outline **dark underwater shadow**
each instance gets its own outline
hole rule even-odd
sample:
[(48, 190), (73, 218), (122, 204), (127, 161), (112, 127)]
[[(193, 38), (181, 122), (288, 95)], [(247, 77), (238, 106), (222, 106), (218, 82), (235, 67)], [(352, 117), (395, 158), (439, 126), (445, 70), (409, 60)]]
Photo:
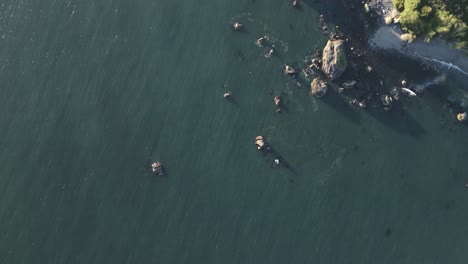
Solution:
[(248, 34), (249, 32), (245, 25), (243, 23), (243, 27), (242, 28), (237, 30), (233, 28), (233, 24), (235, 23), (230, 23), (228, 27), (231, 32), (232, 30), (232, 33), (237, 34)]
[(323, 98), (317, 98), (316, 100), (327, 104), (334, 110), (350, 120), (355, 123), (359, 124), (361, 120), (360, 112), (359, 109), (351, 106), (348, 101), (349, 99), (344, 98), (336, 91), (330, 86), (327, 93)]
[(301, 3), (299, 2), (300, 3), (296, 6), (295, 7), (293, 6), (294, 9), (300, 12), (304, 11), (304, 9)]
[(237, 107), (239, 107), (239, 104), (236, 98), (232, 96), (227, 97), (222, 99), (227, 103), (231, 104)]
[(386, 126), (402, 134), (406, 134), (411, 136), (415, 138), (418, 138), (426, 133), (425, 129), (421, 125), (417, 119), (416, 119), (404, 109), (401, 104), (397, 102), (393, 104), (392, 109), (385, 111), (382, 105), (382, 109), (376, 108), (370, 109), (366, 112), (371, 116), (382, 123)]
[[(294, 176), (297, 176), (297, 173), (290, 163), (288, 162), (286, 158), (273, 148), (269, 143), (265, 141), (267, 147), (261, 150), (261, 151), (270, 163), (270, 167), (277, 169), (279, 169), (283, 168), (287, 170), (291, 173), (287, 178), (290, 183), (294, 183)], [(277, 159), (280, 161), (278, 165), (275, 164), (273, 160)]]
[[(325, 22), (327, 24), (331, 23), (339, 26), (341, 32), (344, 33), (345, 37), (351, 37), (357, 39), (363, 40), (373, 32), (376, 27), (378, 17), (371, 12), (367, 14), (364, 11), (362, 0), (303, 0), (300, 2), (315, 10), (320, 14), (324, 16)], [(317, 20), (317, 27), (320, 27)]]

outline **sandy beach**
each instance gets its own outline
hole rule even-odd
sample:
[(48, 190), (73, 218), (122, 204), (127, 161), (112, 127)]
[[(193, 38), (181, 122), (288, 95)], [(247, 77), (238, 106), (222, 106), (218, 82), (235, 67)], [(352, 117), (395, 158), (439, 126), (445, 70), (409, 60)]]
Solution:
[[(448, 43), (440, 39), (434, 39), (427, 43), (422, 40), (422, 38), (418, 38), (414, 41), (410, 43), (401, 40), (400, 36), (404, 33), (401, 29), (398, 24), (386, 25), (383, 21), (384, 17), (391, 11), (391, 1), (388, 0), (380, 1), (382, 5), (378, 6), (375, 2), (373, 6), (381, 10), (376, 10), (382, 17), (382, 25), (374, 34), (370, 39), (369, 43), (372, 48), (383, 49), (389, 49), (397, 51), (403, 54), (421, 59), (448, 67), (468, 75), (468, 56), (463, 51), (457, 50)], [(384, 5), (385, 10), (381, 9)]]

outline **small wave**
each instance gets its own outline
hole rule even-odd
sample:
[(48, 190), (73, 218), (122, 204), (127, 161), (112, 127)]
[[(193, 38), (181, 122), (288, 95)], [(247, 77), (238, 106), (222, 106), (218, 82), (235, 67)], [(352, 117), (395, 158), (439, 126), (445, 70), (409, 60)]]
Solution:
[(446, 79), (446, 75), (441, 75), (431, 80), (425, 82), (421, 84), (418, 84), (414, 86), (414, 90), (419, 93), (424, 91), (427, 88), (431, 86), (439, 84), (445, 81)]
[[(268, 34), (266, 31), (264, 36), (261, 37), (264, 38), (268, 43), (267, 47), (268, 46), (270, 46), (276, 49), (278, 45), (279, 46), (283, 49), (283, 52), (288, 52), (288, 43), (276, 37), (272, 36), (274, 34)], [(257, 40), (255, 43), (258, 47), (263, 47), (263, 45)]]
[(327, 179), (332, 176), (332, 174), (333, 170), (341, 168), (342, 164), (342, 161), (346, 153), (346, 149), (342, 148), (343, 149), (340, 149), (338, 153), (333, 160), (328, 168), (319, 173), (318, 177), (319, 179), (320, 184), (324, 184)]
[(419, 55), (417, 56), (426, 60), (435, 62), (447, 67), (447, 70), (449, 70), (453, 68), (459, 72), (463, 73), (463, 74), (468, 76), (468, 72), (463, 71), (461, 68), (456, 65), (452, 64), (451, 62), (447, 62), (431, 58)]
[(278, 42), (282, 48), (284, 53), (288, 52), (288, 43), (278, 38), (274, 37), (272, 37), (270, 42), (271, 42), (273, 46), (277, 46), (276, 45)]

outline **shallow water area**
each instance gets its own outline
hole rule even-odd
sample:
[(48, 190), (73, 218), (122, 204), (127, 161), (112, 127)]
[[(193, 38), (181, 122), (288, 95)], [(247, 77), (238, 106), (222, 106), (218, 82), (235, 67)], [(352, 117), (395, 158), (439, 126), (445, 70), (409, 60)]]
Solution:
[[(429, 81), (441, 74), (446, 74), (446, 81), (429, 87), (415, 98), (405, 98), (387, 113), (379, 104), (370, 103), (365, 110), (347, 106), (351, 91), (339, 94), (334, 86), (325, 97), (318, 99), (310, 95), (308, 79), (300, 77), (301, 87), (291, 78), (282, 74), (283, 64), (301, 66), (309, 52), (324, 46), (327, 40), (318, 27), (319, 14), (346, 14), (337, 1), (322, 3), (305, 0), (297, 11), (288, 1), (264, 1), (260, 0), (175, 2), (138, 0), (88, 1), (7, 1), (0, 6), (0, 64), (1, 70), (0, 108), (4, 114), (0, 116), (0, 223), (3, 227), (0, 242), (0, 263), (96, 263), (466, 263), (468, 191), (463, 186), (467, 179), (467, 126), (456, 122), (455, 116), (446, 105), (448, 96), (462, 97), (466, 92), (463, 77), (438, 69), (420, 70), (420, 63), (378, 53), (371, 57), (375, 71), (385, 76), (382, 92), (388, 92), (404, 78), (415, 85)], [(265, 137), (287, 166), (272, 167), (273, 158), (258, 151), (253, 143), (257, 135)], [(254, 43), (263, 35), (269, 36), (276, 53), (270, 58), (263, 57), (264, 50)], [(165, 177), (153, 177), (150, 164), (158, 159), (165, 165)], [(235, 20), (245, 25), (245, 31), (235, 33), (229, 27)], [(276, 115), (275, 95), (281, 96), (284, 112)], [(362, 78), (359, 90), (373, 86), (375, 81)], [(330, 29), (343, 22), (326, 17)], [(232, 92), (232, 101), (222, 99), (226, 91)]]

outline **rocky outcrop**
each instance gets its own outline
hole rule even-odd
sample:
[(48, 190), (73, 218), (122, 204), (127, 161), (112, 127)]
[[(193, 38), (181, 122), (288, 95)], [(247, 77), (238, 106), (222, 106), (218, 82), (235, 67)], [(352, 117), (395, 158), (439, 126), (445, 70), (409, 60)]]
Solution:
[(322, 70), (329, 78), (333, 80), (339, 78), (343, 74), (347, 67), (347, 59), (343, 40), (329, 40), (323, 51), (322, 64)]
[(326, 82), (319, 78), (315, 78), (311, 83), (311, 93), (315, 96), (319, 98), (324, 96), (328, 90), (328, 87)]

